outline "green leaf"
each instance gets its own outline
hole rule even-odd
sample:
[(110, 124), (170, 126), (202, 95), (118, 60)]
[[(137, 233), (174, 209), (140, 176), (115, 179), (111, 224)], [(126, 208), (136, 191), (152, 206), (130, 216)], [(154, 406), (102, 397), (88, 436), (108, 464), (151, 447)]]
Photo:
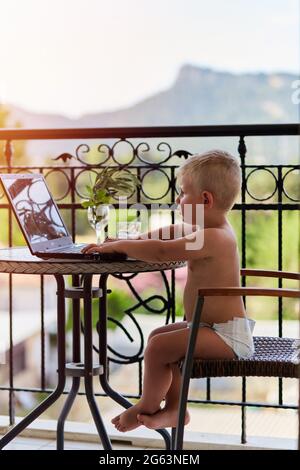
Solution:
[(86, 188), (89, 194), (92, 195), (94, 194), (93, 188), (89, 185), (86, 185)]
[(102, 189), (100, 189), (96, 191), (95, 198), (94, 198), (96, 203), (108, 203), (110, 199), (110, 195), (108, 194), (106, 190)]
[(123, 195), (130, 195), (137, 187), (142, 186), (138, 178), (126, 169), (126, 165), (119, 167), (115, 167), (107, 166), (97, 173), (94, 184), (93, 186), (87, 184), (86, 188), (89, 196), (88, 201), (85, 201), (83, 207), (89, 207), (95, 205), (110, 203), (112, 196)]
[(105, 196), (106, 194), (106, 190), (101, 188), (97, 190), (95, 194), (97, 197), (100, 196)]
[(86, 208), (91, 207), (94, 205), (94, 202), (90, 200), (88, 201), (84, 201), (81, 203), (82, 207), (86, 209)]

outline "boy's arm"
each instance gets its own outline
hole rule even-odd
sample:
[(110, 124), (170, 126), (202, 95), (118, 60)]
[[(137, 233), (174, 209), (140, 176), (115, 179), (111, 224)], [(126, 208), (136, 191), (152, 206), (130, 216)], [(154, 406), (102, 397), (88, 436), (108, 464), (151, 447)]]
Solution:
[(140, 235), (139, 240), (171, 240), (175, 239), (180, 238), (197, 230), (197, 226), (184, 223), (179, 224), (172, 224), (168, 226), (163, 227), (144, 233)]
[[(198, 229), (197, 225), (192, 225), (184, 223), (179, 224), (174, 224), (167, 226), (161, 227), (157, 229), (151, 231), (145, 232), (136, 238), (130, 240), (171, 240), (183, 237), (184, 236), (190, 234), (194, 232)], [(117, 241), (119, 238), (113, 238), (108, 237), (104, 242), (110, 242)]]
[(100, 245), (89, 245), (82, 250), (84, 253), (101, 252), (106, 253), (116, 252), (123, 253), (130, 257), (144, 261), (184, 261), (202, 258), (210, 256), (216, 252), (216, 248), (224, 239), (223, 230), (217, 229), (206, 229), (204, 230), (199, 230), (188, 236), (173, 240), (161, 241), (163, 240), (122, 240)]

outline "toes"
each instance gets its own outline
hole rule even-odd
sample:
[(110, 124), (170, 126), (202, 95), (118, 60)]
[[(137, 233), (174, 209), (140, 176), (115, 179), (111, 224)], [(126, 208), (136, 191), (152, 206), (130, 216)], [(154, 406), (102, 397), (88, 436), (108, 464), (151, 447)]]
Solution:
[(119, 422), (118, 422), (116, 426), (117, 430), (120, 432), (125, 432), (127, 429), (126, 425)]
[(118, 420), (119, 422), (120, 416), (121, 415), (118, 415), (112, 419), (111, 422), (113, 424), (117, 423)]

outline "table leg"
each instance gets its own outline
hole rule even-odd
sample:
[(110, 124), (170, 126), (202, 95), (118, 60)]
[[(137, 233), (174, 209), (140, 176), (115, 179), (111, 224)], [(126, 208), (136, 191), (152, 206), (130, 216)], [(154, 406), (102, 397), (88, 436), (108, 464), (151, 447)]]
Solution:
[(85, 373), (84, 377), (86, 396), (99, 436), (105, 450), (111, 450), (112, 447), (96, 403), (93, 388), (93, 351), (92, 328), (92, 275), (87, 273), (84, 277), (84, 366)]
[(64, 289), (65, 287), (63, 275), (55, 275), (58, 290), (57, 303), (57, 321), (58, 355), (58, 383), (56, 388), (52, 394), (48, 397), (23, 419), (5, 434), (0, 441), (0, 449), (2, 449), (36, 419), (58, 399), (63, 393), (65, 385), (65, 308)]
[[(100, 277), (99, 286), (102, 290), (102, 296), (99, 300), (99, 306), (100, 304), (99, 313), (99, 362), (103, 367), (103, 374), (99, 376), (100, 382), (104, 392), (111, 398), (122, 406), (127, 409), (132, 406), (132, 403), (126, 399), (112, 388), (108, 382), (107, 377), (107, 284), (108, 274), (102, 274)], [(158, 429), (157, 432), (163, 437), (165, 444), (167, 450), (171, 449), (171, 438), (169, 433), (164, 429)]]
[[(71, 409), (76, 397), (80, 387), (80, 377), (72, 377), (72, 385), (68, 396), (66, 400), (62, 410), (59, 416), (57, 426), (57, 450), (64, 450), (64, 430), (65, 422)], [(80, 299), (75, 297), (72, 301), (72, 346), (73, 350), (72, 355), (72, 359), (74, 363), (78, 363), (81, 361), (80, 340), (81, 331), (80, 330)], [(80, 286), (79, 276), (74, 274), (73, 279), (73, 286)]]
[(62, 410), (59, 416), (57, 424), (57, 450), (64, 450), (64, 430), (65, 422), (73, 404), (79, 390), (80, 384), (80, 378), (76, 377), (72, 377), (72, 385), (67, 398), (65, 402)]

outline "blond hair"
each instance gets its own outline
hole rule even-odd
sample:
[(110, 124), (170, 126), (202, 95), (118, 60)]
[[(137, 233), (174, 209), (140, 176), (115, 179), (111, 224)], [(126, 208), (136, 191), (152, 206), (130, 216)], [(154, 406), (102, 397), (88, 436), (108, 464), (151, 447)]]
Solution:
[(238, 160), (227, 152), (220, 150), (212, 150), (201, 154), (195, 155), (187, 159), (181, 166), (177, 174), (177, 179), (181, 180), (183, 176), (189, 177), (195, 189), (200, 192), (207, 190), (212, 193), (217, 207), (227, 211), (231, 209), (239, 193), (241, 185), (241, 172)]

